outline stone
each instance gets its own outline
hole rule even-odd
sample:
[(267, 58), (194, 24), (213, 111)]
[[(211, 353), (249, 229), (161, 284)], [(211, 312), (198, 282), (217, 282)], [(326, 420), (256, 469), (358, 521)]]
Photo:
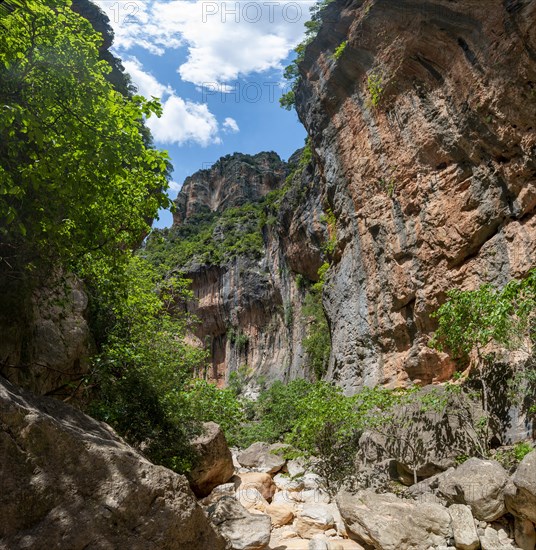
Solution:
[(295, 524), (298, 534), (303, 538), (311, 539), (315, 534), (322, 534), (326, 531), (334, 526), (335, 522), (329, 506), (322, 504), (305, 504), (301, 512), (298, 513)]
[(392, 494), (377, 494), (367, 489), (354, 495), (344, 491), (339, 492), (336, 499), (341, 515), (345, 523), (349, 536), (367, 545), (384, 550), (422, 550), (434, 546), (445, 545), (452, 535), (452, 531), (450, 525), (451, 519), (447, 510), (438, 504), (418, 503), (401, 499)]
[(260, 514), (252, 514), (245, 509), (238, 501), (230, 497), (224, 497), (207, 509), (208, 516), (217, 529), (230, 543), (233, 550), (261, 550), (266, 549), (270, 541), (271, 523), (268, 516)]
[(230, 496), (234, 497), (236, 493), (235, 487), (234, 483), (225, 483), (214, 488), (212, 492), (208, 496), (204, 498), (199, 501), (203, 506), (207, 506), (214, 503), (218, 500), (224, 496)]
[(439, 486), (439, 483), (443, 476), (448, 472), (454, 471), (454, 468), (450, 468), (444, 472), (435, 475), (425, 479), (407, 488), (405, 492), (406, 495), (417, 500), (421, 500), (424, 495), (432, 495), (437, 496), (437, 490)]
[(279, 544), (274, 550), (309, 550), (309, 545), (310, 541), (305, 539), (293, 538), (295, 539), (290, 539), (282, 541)]
[(328, 550), (365, 550), (362, 546), (355, 541), (347, 539), (343, 540), (330, 540), (328, 543)]
[(244, 489), (239, 489), (236, 493), (236, 498), (248, 511), (253, 512), (257, 511), (265, 513), (268, 503), (261, 493), (254, 487), (248, 487)]
[(229, 481), (234, 473), (234, 469), (231, 451), (229, 450), (225, 436), (219, 425), (213, 422), (202, 423), (203, 433), (192, 441), (192, 444), (197, 456), (195, 464), (193, 468), (187, 475), (193, 492), (200, 498), (208, 496), (215, 487)]
[(495, 520), (506, 513), (505, 500), (505, 489), (509, 482), (508, 474), (498, 462), (491, 460), (484, 460), (476, 458), (471, 458), (457, 468), (446, 473), (441, 476), (438, 487), (438, 494), (449, 503), (456, 503), (469, 505), (475, 518), (489, 522)]
[(299, 476), (303, 476), (306, 472), (306, 460), (302, 458), (298, 458), (296, 459), (292, 459), (287, 461), (286, 466), (286, 470), (291, 477), (295, 478)]
[(306, 473), (302, 478), (303, 485), (305, 490), (309, 490), (324, 489), (326, 485), (322, 477), (317, 474), (311, 473)]
[(90, 548), (143, 550), (149, 548), (172, 550), (225, 550), (225, 542), (208, 521), (189, 488), (187, 479), (161, 466), (153, 465), (127, 444), (108, 426), (91, 418), (59, 400), (35, 396), (0, 378), (0, 445), (2, 489), (0, 493), (0, 547), (8, 549), (23, 548), (62, 548), (76, 550)]
[(484, 535), (480, 537), (480, 543), (482, 550), (501, 550), (503, 547), (496, 531), (490, 527), (486, 527)]
[(317, 539), (312, 539), (309, 543), (308, 550), (329, 550), (328, 545), (328, 541), (324, 539), (315, 538)]
[(284, 490), (275, 493), (272, 499), (272, 503), (290, 504), (300, 502), (299, 496), (300, 492), (291, 492)]
[(299, 500), (305, 503), (328, 503), (332, 500), (328, 492), (320, 488), (316, 489), (309, 489), (298, 492), (294, 492)]
[(451, 519), (451, 526), (456, 547), (460, 550), (474, 550), (478, 548), (480, 544), (471, 510), (467, 505), (453, 504), (448, 509)]
[(536, 524), (536, 451), (532, 451), (523, 458), (512, 477), (512, 482), (508, 487), (506, 494), (506, 504), (509, 511), (518, 517), (525, 518)]
[(279, 490), (296, 491), (300, 491), (304, 489), (303, 480), (299, 479), (294, 479), (289, 475), (285, 475), (278, 473), (273, 478), (274, 483)]
[(281, 455), (280, 452), (289, 446), (278, 444), (269, 444), (261, 442), (256, 442), (240, 453), (237, 457), (238, 462), (244, 467), (258, 471), (272, 474), (278, 472), (285, 465), (286, 461)]
[(536, 532), (534, 524), (530, 520), (515, 516), (515, 527), (514, 532), (516, 545), (522, 550), (535, 550), (536, 544)]
[(291, 523), (294, 518), (295, 513), (294, 507), (290, 504), (282, 503), (284, 504), (276, 503), (272, 503), (265, 508), (265, 513), (269, 515), (271, 519), (273, 527), (281, 527), (290, 523)]
[(266, 500), (270, 501), (276, 492), (276, 487), (270, 475), (266, 473), (253, 472), (246, 473), (235, 475), (232, 479), (235, 484), (236, 489), (242, 491), (246, 491), (250, 488), (257, 489)]

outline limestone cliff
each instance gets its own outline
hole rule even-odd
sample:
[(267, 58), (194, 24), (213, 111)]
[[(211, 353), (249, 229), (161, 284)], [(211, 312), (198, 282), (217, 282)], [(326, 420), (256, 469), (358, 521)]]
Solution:
[(222, 384), (229, 380), (229, 374), (245, 366), (251, 379), (263, 377), (269, 380), (311, 376), (302, 344), (307, 331), (307, 322), (302, 313), (303, 302), (307, 293), (306, 284), (299, 281), (314, 281), (323, 259), (322, 244), (327, 237), (318, 188), (305, 165), (297, 166), (300, 152), (286, 164), (274, 153), (261, 153), (254, 156), (236, 154), (223, 157), (209, 169), (202, 170), (187, 178), (176, 200), (173, 229), (153, 233), (145, 252), (156, 262), (168, 263), (169, 269), (181, 271), (191, 280), (195, 299), (186, 308), (200, 320), (192, 337), (197, 344), (210, 349), (210, 365), (206, 376)]
[(420, 0), (336, 0), (326, 8), (318, 35), (307, 47), (300, 68), (301, 77), (296, 92), (297, 111), (308, 132), (325, 196), (337, 219), (337, 245), (325, 288), (324, 303), (331, 323), (332, 355), (328, 377), (353, 392), (364, 384), (404, 385), (409, 381), (428, 383), (449, 378), (453, 367), (446, 358), (427, 349), (427, 341), (436, 324), (430, 316), (451, 287), (473, 288), (485, 281), (502, 284), (514, 277), (522, 277), (536, 261), (536, 3), (530, 0)]

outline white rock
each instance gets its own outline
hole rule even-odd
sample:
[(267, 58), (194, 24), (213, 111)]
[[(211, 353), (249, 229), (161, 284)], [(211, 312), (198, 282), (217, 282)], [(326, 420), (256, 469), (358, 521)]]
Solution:
[(306, 473), (305, 467), (306, 461), (302, 458), (298, 458), (287, 461), (286, 469), (291, 477), (301, 476)]
[(304, 489), (303, 481), (299, 479), (293, 479), (288, 475), (284, 475), (279, 473), (274, 476), (273, 480), (276, 486), (279, 490), (296, 491), (300, 491)]
[(401, 499), (391, 494), (377, 494), (367, 489), (355, 495), (346, 492), (342, 492), (337, 495), (337, 503), (349, 535), (375, 548), (385, 550), (418, 550), (445, 545), (452, 535), (450, 515), (446, 509), (436, 504), (422, 503)]
[(211, 521), (225, 538), (229, 541), (233, 550), (262, 550), (266, 548), (270, 542), (271, 524), (270, 519), (267, 515), (259, 514), (251, 514), (236, 500), (229, 497), (224, 497), (207, 509), (208, 514)]
[(471, 510), (467, 505), (454, 504), (448, 508), (451, 519), (451, 523), (454, 539), (456, 546), (459, 550), (474, 550), (478, 548), (480, 544), (478, 535), (475, 526)]
[(256, 511), (265, 512), (268, 505), (267, 501), (259, 491), (259, 490), (253, 487), (249, 487), (242, 490), (237, 490), (236, 495), (237, 499), (244, 508), (251, 512)]
[(439, 479), (438, 494), (444, 498), (449, 503), (462, 503), (470, 506), (474, 517), (478, 519), (490, 522), (504, 515), (506, 511), (505, 502), (505, 491), (509, 481), (508, 474), (498, 462), (491, 460), (483, 460), (475, 458), (471, 458), (455, 469), (444, 473)]
[(295, 525), (299, 535), (303, 538), (311, 538), (317, 534), (322, 534), (326, 531), (334, 526), (335, 522), (329, 506), (322, 504), (305, 504), (302, 511), (299, 514), (296, 520)]

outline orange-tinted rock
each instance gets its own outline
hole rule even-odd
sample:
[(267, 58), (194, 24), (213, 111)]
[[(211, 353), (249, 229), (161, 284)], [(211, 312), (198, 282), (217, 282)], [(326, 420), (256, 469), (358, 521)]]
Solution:
[[(424, 384), (447, 379), (454, 367), (446, 358), (426, 348), (428, 340), (436, 325), (430, 316), (444, 300), (446, 291), (453, 287), (471, 289), (486, 281), (501, 285), (514, 277), (522, 277), (536, 262), (536, 54), (536, 6), (532, 3), (491, 0), (484, 6), (479, 0), (405, 2), (346, 2), (335, 0), (326, 10), (321, 31), (306, 50), (296, 97), (298, 113), (310, 136), (326, 196), (337, 218), (338, 249), (327, 280), (325, 299), (334, 343), (329, 377), (353, 392), (364, 384), (406, 385), (410, 380)], [(334, 50), (346, 39), (348, 43), (338, 61), (333, 56)], [(372, 106), (375, 81), (378, 102)]]

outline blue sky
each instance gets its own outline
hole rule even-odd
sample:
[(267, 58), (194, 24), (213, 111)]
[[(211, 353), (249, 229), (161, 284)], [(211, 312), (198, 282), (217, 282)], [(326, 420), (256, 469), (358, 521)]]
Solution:
[[(120, 57), (142, 95), (160, 97), (165, 112), (160, 119), (148, 119), (157, 147), (168, 150), (174, 167), (173, 180), (170, 195), (173, 199), (185, 178), (201, 168), (206, 168), (222, 156), (234, 152), (254, 153), (272, 149), (285, 159), (304, 143), (305, 132), (293, 110), (289, 112), (279, 107), (279, 98), (287, 85), (282, 76), (283, 69), (292, 59), (293, 49), (303, 38), (304, 27), (312, 1), (273, 1), (143, 0), (94, 0), (110, 18), (115, 34), (114, 53)], [(161, 212), (157, 227), (171, 225), (170, 212)]]

